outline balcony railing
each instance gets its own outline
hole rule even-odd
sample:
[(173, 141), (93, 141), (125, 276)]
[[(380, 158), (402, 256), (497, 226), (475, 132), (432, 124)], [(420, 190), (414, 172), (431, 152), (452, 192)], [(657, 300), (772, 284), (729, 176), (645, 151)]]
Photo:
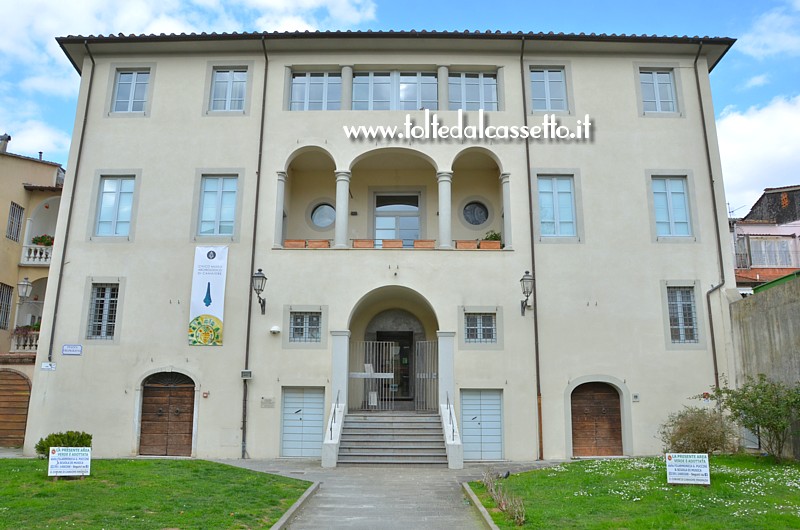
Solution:
[(10, 353), (34, 353), (37, 351), (39, 339), (39, 331), (31, 331), (24, 334), (12, 336), (12, 343)]
[(21, 262), (22, 265), (49, 265), (51, 261), (52, 251), (53, 246), (31, 245), (24, 245)]

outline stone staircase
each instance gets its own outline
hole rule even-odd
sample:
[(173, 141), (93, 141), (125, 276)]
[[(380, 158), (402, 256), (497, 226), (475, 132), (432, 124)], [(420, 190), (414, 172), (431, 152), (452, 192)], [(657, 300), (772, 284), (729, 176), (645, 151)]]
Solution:
[(423, 414), (410, 411), (378, 411), (374, 412), (359, 412), (345, 415), (338, 458), (338, 464), (400, 464), (447, 465), (447, 458), (440, 416), (436, 414)]

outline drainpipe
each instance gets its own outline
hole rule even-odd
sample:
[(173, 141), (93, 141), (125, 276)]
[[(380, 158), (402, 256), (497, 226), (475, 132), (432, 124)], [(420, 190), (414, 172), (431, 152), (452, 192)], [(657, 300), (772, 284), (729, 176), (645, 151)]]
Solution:
[(706, 299), (709, 322), (710, 340), (714, 373), (715, 388), (719, 388), (719, 374), (713, 315), (711, 304), (711, 295), (723, 287), (725, 283), (725, 278), (720, 226), (715, 188), (715, 183), (710, 155), (710, 150), (705, 112), (698, 70), (698, 60), (703, 47), (703, 43), (701, 40), (694, 61), (694, 71), (703, 132), (704, 143), (709, 181), (711, 192), (718, 260), (719, 276), (719, 283), (706, 292)]
[(63, 279), (63, 273), (70, 232), (70, 227), (72, 218), (74, 201), (76, 193), (85, 135), (88, 119), (95, 69), (95, 61), (88, 46), (88, 41), (84, 40), (84, 46), (92, 64), (90, 76), (78, 150), (76, 156), (73, 183), (71, 191), (63, 244), (63, 248), (59, 266), (59, 272), (56, 290), (50, 335), (47, 361), (52, 363), (53, 355), (54, 339), (58, 313), (58, 309)]
[[(534, 323), (534, 345), (537, 404), (538, 434), (538, 459), (543, 461), (543, 435), (542, 402), (539, 347), (538, 304), (537, 300), (535, 246), (533, 210), (533, 204), (530, 167), (531, 169), (530, 139), (526, 139), (525, 144), (527, 184), (529, 208), (531, 262), (531, 273), (533, 277), (532, 304)], [(528, 114), (524, 65), (525, 37), (522, 35), (519, 63), (523, 105), (523, 124), (528, 127)]]
[[(255, 271), (255, 254), (256, 248), (261, 176), (262, 172), (263, 146), (265, 126), (266, 90), (267, 80), (268, 58), (263, 34), (260, 41), (265, 60), (264, 67), (264, 77), (262, 89), (262, 101), (258, 150), (256, 186), (251, 249), (250, 278)], [(243, 378), (242, 419), (242, 429), (241, 458), (245, 459), (247, 455), (247, 447), (246, 443), (247, 425), (248, 381)], [(246, 337), (244, 369), (249, 369), (249, 355), (250, 355), (253, 290), (249, 288), (246, 331)]]

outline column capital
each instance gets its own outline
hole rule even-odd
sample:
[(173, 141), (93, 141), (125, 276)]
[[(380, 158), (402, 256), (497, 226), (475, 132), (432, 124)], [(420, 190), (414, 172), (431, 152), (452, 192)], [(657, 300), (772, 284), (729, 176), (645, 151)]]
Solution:
[(456, 334), (456, 332), (452, 331), (437, 331), (437, 336), (441, 338), (454, 338)]
[(337, 181), (344, 180), (349, 181), (351, 177), (351, 172), (346, 170), (338, 170), (334, 172)]
[(437, 171), (436, 176), (437, 176), (437, 180), (438, 182), (447, 181), (452, 181), (453, 171)]
[(351, 333), (350, 330), (331, 330), (330, 333), (332, 336), (349, 337), (350, 337)]
[(499, 175), (499, 181), (500, 179), (501, 183), (505, 183), (509, 182), (510, 178), (510, 173), (506, 172), (504, 172)]
[(288, 180), (288, 176), (287, 172), (283, 171), (277, 171), (276, 173), (279, 180), (284, 181), (284, 182)]

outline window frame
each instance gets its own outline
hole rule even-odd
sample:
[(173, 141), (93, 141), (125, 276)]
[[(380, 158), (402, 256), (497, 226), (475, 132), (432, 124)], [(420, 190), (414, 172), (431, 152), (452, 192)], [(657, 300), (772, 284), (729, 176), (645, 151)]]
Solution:
[[(226, 61), (208, 61), (206, 64), (205, 87), (203, 99), (203, 105), (201, 109), (201, 115), (205, 117), (218, 117), (216, 118), (248, 116), (250, 113), (252, 98), (253, 77), (255, 62), (251, 60), (228, 60)], [(215, 74), (219, 71), (232, 71), (234, 70), (243, 70), (246, 72), (243, 107), (241, 110), (212, 110), (213, 97)]]
[[(241, 237), (241, 229), (243, 198), (246, 182), (244, 176), (246, 172), (244, 168), (226, 168), (222, 167), (216, 168), (196, 168), (195, 173), (195, 181), (192, 205), (191, 223), (188, 234), (190, 241), (196, 242), (200, 240), (205, 244), (235, 242), (239, 241)], [(234, 227), (232, 235), (199, 235), (200, 225), (203, 177), (237, 177), (237, 190), (235, 206)]]
[[(487, 112), (494, 112), (500, 110), (500, 84), (498, 72), (475, 72), (471, 71), (457, 72), (449, 71), (447, 76), (448, 92), (447, 109), (453, 111), (461, 110), (466, 111), (476, 111), (481, 109)], [(466, 109), (468, 103), (466, 95), (467, 85), (467, 76), (474, 76), (477, 75), (479, 91), (478, 108), (474, 109)], [(486, 108), (485, 90), (486, 86), (485, 81), (487, 78), (494, 79), (494, 108)], [(455, 83), (460, 92), (458, 101), (453, 100), (453, 86)], [(459, 106), (453, 107), (454, 102)], [(457, 78), (457, 83), (454, 82), (454, 78)]]
[[(107, 104), (106, 108), (108, 109), (107, 116), (120, 118), (127, 117), (144, 117), (149, 116), (152, 102), (153, 88), (155, 81), (155, 63), (116, 63), (110, 65), (110, 71)], [(148, 73), (148, 78), (144, 98), (142, 106), (142, 110), (132, 110), (134, 91), (132, 90), (128, 106), (128, 110), (116, 110), (118, 98), (119, 82), (119, 76), (126, 73)]]
[(13, 201), (10, 201), (6, 235), (6, 238), (16, 242), (20, 242), (23, 235), (23, 225), (25, 208)]
[[(581, 173), (579, 168), (534, 168), (531, 172), (531, 186), (533, 214), (538, 224), (534, 233), (538, 242), (552, 244), (566, 244), (583, 243), (585, 239), (582, 199)], [(570, 178), (572, 185), (572, 202), (575, 231), (575, 235), (544, 235), (541, 228), (542, 214), (540, 204), (540, 178)]]
[[(684, 117), (681, 71), (681, 64), (677, 62), (660, 62), (662, 61), (649, 62), (635, 61), (633, 64), (637, 110), (640, 117), (663, 118), (669, 118)], [(671, 79), (673, 94), (673, 100), (674, 110), (670, 111), (646, 111), (644, 107), (644, 96), (641, 79), (641, 74), (649, 72), (665, 72), (667, 71), (671, 72)]]
[[(197, 237), (203, 238), (216, 237), (232, 238), (235, 233), (237, 225), (236, 221), (239, 214), (237, 206), (239, 201), (240, 191), (240, 180), (238, 175), (232, 174), (205, 174), (201, 176), (200, 189), (200, 200), (198, 209), (197, 228)], [(213, 221), (205, 220), (203, 216), (205, 209), (205, 200), (206, 194), (205, 183), (212, 179), (220, 180), (221, 186), (214, 190), (210, 190), (209, 193), (213, 191), (216, 195), (214, 206), (215, 215)], [(222, 219), (222, 213), (224, 209), (223, 200), (226, 193), (231, 193), (231, 190), (225, 190), (226, 181), (232, 181), (235, 183), (233, 206), (233, 217), (230, 221)], [(208, 222), (214, 222), (214, 229), (213, 233), (201, 233), (202, 225)], [(231, 233), (220, 233), (220, 226), (223, 222), (231, 224)]]
[[(566, 66), (546, 65), (531, 65), (528, 71), (529, 81), (530, 97), (529, 101), (531, 106), (532, 113), (562, 113), (569, 114), (571, 111), (567, 78)], [(553, 108), (552, 99), (550, 93), (552, 89), (549, 73), (558, 71), (561, 75), (560, 81), (563, 85), (563, 99), (565, 108), (561, 109)], [(542, 71), (544, 75), (543, 85), (545, 92), (545, 108), (541, 109), (535, 108), (534, 85), (535, 81), (533, 77), (534, 72)]]
[[(577, 229), (574, 185), (574, 181), (573, 177), (565, 175), (545, 175), (539, 174), (537, 177), (537, 193), (539, 201), (539, 228), (540, 236), (544, 238), (557, 237), (577, 237)], [(552, 220), (543, 218), (544, 213), (541, 204), (543, 194), (547, 194), (552, 196), (552, 209), (553, 215)], [(567, 212), (562, 212), (563, 208), (561, 204), (560, 197), (563, 193), (569, 193), (570, 208), (569, 217), (567, 220)], [(545, 223), (552, 223), (553, 227), (553, 233), (546, 233), (543, 227)], [(546, 191), (542, 189), (542, 183), (548, 180), (551, 184), (551, 189)], [(565, 191), (561, 190), (559, 184), (565, 181), (569, 186), (569, 190)], [(572, 229), (570, 233), (566, 233), (562, 232), (562, 228), (566, 229), (566, 225), (571, 225)]]
[[(134, 209), (134, 205), (136, 194), (136, 177), (133, 175), (102, 175), (100, 178), (96, 209), (94, 217), (95, 222), (93, 232), (93, 237), (102, 238), (130, 238), (133, 223)], [(114, 197), (112, 228), (112, 234), (99, 234), (99, 227), (101, 222), (100, 218), (103, 212), (104, 185), (108, 180), (113, 180), (118, 181), (118, 188), (115, 192)], [(122, 181), (131, 181), (133, 184), (133, 189), (130, 193), (130, 211), (129, 218), (125, 221), (118, 220), (119, 214), (120, 200)], [(123, 234), (116, 233), (117, 222), (127, 222), (128, 226), (127, 233)]]
[[(500, 306), (474, 306), (458, 306), (459, 348), (462, 350), (497, 350), (501, 351), (504, 349), (503, 316), (503, 308)], [(467, 325), (468, 315), (494, 315), (494, 341), (488, 341), (468, 340)]]
[(13, 300), (15, 288), (13, 286), (0, 282), (0, 330), (8, 330), (11, 325), (11, 318), (13, 306)]
[[(321, 342), (322, 316), (322, 311), (296, 311), (290, 310), (289, 319), (290, 324), (289, 329), (289, 342), (296, 343), (317, 343)], [(296, 320), (297, 316), (302, 318), (302, 323), (298, 326)], [(301, 330), (301, 334), (296, 336), (295, 332), (297, 329)], [(316, 320), (316, 325), (312, 325), (315, 318)], [(313, 334), (316, 329), (316, 336)]]
[[(85, 339), (93, 341), (108, 341), (112, 342), (118, 339), (117, 331), (120, 300), (120, 284), (117, 282), (100, 282), (92, 281), (90, 287), (90, 293), (88, 303), (89, 307), (85, 329)], [(100, 298), (97, 291), (101, 287), (105, 289), (114, 289), (117, 291), (112, 296), (110, 291), (106, 291), (102, 297), (104, 303), (99, 322), (95, 317), (97, 316), (96, 303)], [(93, 333), (93, 329), (99, 325), (101, 330), (98, 334)], [(108, 330), (109, 327), (113, 328), (109, 334)]]
[[(293, 304), (283, 306), (283, 330), (281, 342), (282, 348), (286, 350), (327, 350), (328, 340), (328, 323), (329, 307), (326, 305), (303, 305)], [(292, 315), (299, 313), (319, 313), (319, 341), (298, 341), (292, 340)]]
[[(141, 184), (142, 173), (140, 169), (99, 169), (95, 171), (92, 189), (94, 199), (91, 203), (91, 209), (87, 217), (86, 230), (86, 237), (88, 241), (107, 243), (125, 243), (134, 240), (137, 223), (138, 202)], [(97, 224), (99, 217), (102, 198), (102, 182), (104, 178), (133, 178), (134, 184), (128, 235), (118, 235), (97, 236)]]
[[(208, 113), (214, 113), (223, 112), (244, 113), (247, 99), (247, 92), (249, 76), (249, 69), (245, 66), (221, 66), (219, 65), (212, 68), (211, 91), (209, 98)], [(220, 109), (214, 108), (214, 103), (220, 99), (215, 97), (217, 84), (217, 75), (228, 71), (231, 75), (230, 79), (225, 80), (225, 95), (223, 99), (224, 107)], [(232, 108), (233, 102), (239, 100), (238, 98), (234, 99), (234, 88), (237, 83), (243, 83), (241, 102), (241, 108)], [(244, 80), (236, 80), (236, 74), (244, 74)]]
[[(343, 81), (341, 71), (311, 71), (307, 72), (297, 71), (290, 72), (288, 95), (288, 110), (293, 112), (310, 111), (335, 111), (342, 110)], [(309, 109), (311, 92), (308, 88), (312, 85), (311, 80), (320, 77), (324, 80), (320, 83), (322, 87), (321, 109)], [(301, 77), (305, 78), (305, 85), (304, 96), (302, 100), (295, 100), (294, 96), (295, 80)], [(339, 90), (339, 96), (338, 100), (329, 98), (330, 87), (335, 84), (330, 82), (330, 78), (338, 78)], [(300, 104), (303, 108), (294, 108), (295, 104)], [(335, 108), (331, 108), (330, 105), (335, 102)]]
[[(694, 176), (692, 171), (687, 169), (665, 170), (649, 170), (645, 172), (647, 180), (648, 205), (649, 211), (652, 241), (663, 244), (681, 244), (699, 242), (700, 238), (698, 226), (698, 217), (695, 196)], [(656, 218), (655, 194), (653, 184), (655, 179), (684, 179), (687, 213), (690, 235), (658, 235), (658, 228)]]
[[(381, 70), (357, 71), (353, 72), (351, 110), (386, 111), (404, 111), (409, 112), (423, 109), (432, 110), (439, 110), (438, 91), (438, 72), (427, 70), (410, 70)], [(403, 77), (416, 76), (415, 84), (417, 88), (415, 105), (413, 109), (407, 109), (402, 106), (406, 100), (401, 99), (401, 86), (404, 82)], [(388, 102), (388, 108), (375, 108), (374, 94), (376, 85), (375, 80), (377, 76), (381, 78), (388, 77), (389, 95), (389, 100), (378, 100)], [(356, 85), (360, 84), (357, 79), (367, 78), (368, 95), (366, 100), (356, 98)], [(422, 99), (422, 85), (434, 85), (436, 89), (436, 95), (434, 100)], [(366, 108), (357, 108), (358, 104), (366, 103)], [(422, 79), (431, 79), (434, 81), (425, 83)], [(436, 103), (432, 106), (427, 106), (426, 103)]]
[[(425, 239), (425, 222), (426, 212), (424, 196), (424, 189), (416, 188), (396, 187), (398, 188), (375, 189), (371, 190), (370, 227), (370, 233), (375, 241), (375, 248), (382, 248), (382, 243), (383, 239), (403, 239), (403, 248), (412, 248), (415, 239)], [(393, 238), (377, 238), (377, 219), (382, 217), (391, 217), (395, 218), (406, 217), (415, 217), (419, 220), (417, 238), (409, 240), (397, 237)], [(378, 215), (377, 208), (377, 202), (379, 196), (416, 196), (418, 200), (417, 203), (417, 215), (409, 214), (405, 215), (399, 211), (394, 215)], [(400, 229), (398, 225), (394, 230), (397, 236)], [(406, 241), (411, 241), (407, 246)]]
[[(703, 301), (699, 280), (661, 280), (662, 313), (663, 327), (665, 346), (667, 350), (702, 350), (706, 348), (706, 337)], [(689, 342), (673, 341), (672, 332), (673, 326), (670, 314), (670, 293), (671, 289), (681, 289), (690, 290), (693, 296), (694, 328), (696, 340)]]

